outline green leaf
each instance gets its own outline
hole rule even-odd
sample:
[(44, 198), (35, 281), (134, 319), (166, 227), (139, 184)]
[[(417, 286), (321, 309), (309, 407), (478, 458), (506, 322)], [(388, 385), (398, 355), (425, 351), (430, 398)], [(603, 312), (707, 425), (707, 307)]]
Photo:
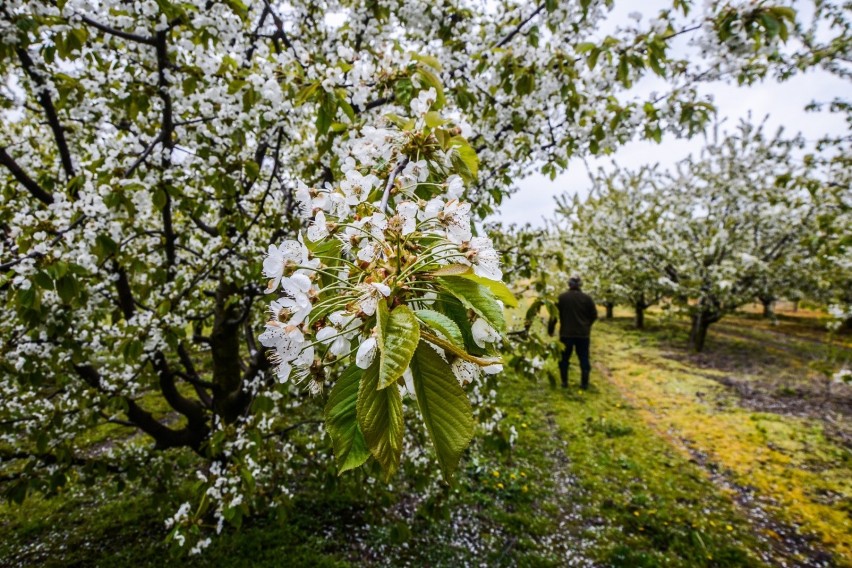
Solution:
[(629, 64), (628, 60), (626, 56), (622, 56), (619, 61), (617, 68), (616, 77), (625, 87), (629, 87), (631, 83), (629, 75)]
[(313, 97), (316, 92), (317, 92), (321, 85), (321, 81), (316, 81), (305, 86), (297, 93), (295, 101), (295, 105), (299, 106), (305, 103)]
[(259, 174), (260, 170), (260, 165), (252, 160), (248, 160), (243, 164), (246, 173), (249, 179), (252, 180), (256, 179)]
[(587, 60), (588, 65), (590, 70), (594, 69), (601, 53), (601, 50), (598, 48), (594, 48), (590, 53)]
[(67, 304), (71, 302), (79, 293), (79, 286), (77, 281), (73, 275), (67, 274), (56, 281), (56, 290), (62, 301)]
[(475, 180), (478, 174), (479, 160), (475, 151), (470, 145), (466, 139), (460, 136), (455, 136), (451, 138), (450, 143), (455, 152), (450, 156), (454, 167), (460, 170), (459, 173), (466, 181), (471, 181)]
[(411, 52), (411, 58), (427, 65), (438, 71), (442, 71), (442, 66), (437, 58), (433, 56), (420, 54), (419, 53)]
[(417, 401), (426, 427), (435, 449), (437, 458), (445, 480), (449, 480), (456, 469), (462, 453), (468, 446), (474, 434), (474, 422), (470, 402), (447, 364), (438, 353), (425, 342), (421, 342), (416, 351), (411, 366)]
[(444, 276), (456, 276), (471, 273), (472, 269), (471, 266), (463, 264), (450, 264), (441, 267), (431, 272), (430, 274), (437, 277)]
[(33, 277), (33, 281), (39, 286), (44, 289), (49, 290), (54, 290), (54, 283), (48, 274), (42, 271), (37, 271)]
[(341, 376), (331, 391), (324, 411), (327, 430), (332, 440), (333, 448), (339, 474), (361, 466), (371, 456), (366, 441), (357, 421), (356, 408), (362, 370), (353, 364)]
[(344, 97), (340, 96), (338, 99), (338, 103), (340, 107), (351, 122), (356, 122), (356, 115), (354, 110), (351, 105)]
[(26, 289), (18, 289), (17, 296), (18, 305), (24, 308), (28, 308), (36, 310), (40, 307), (40, 296), (34, 286), (31, 286)]
[(578, 53), (585, 53), (591, 51), (597, 47), (595, 43), (589, 42), (581, 42), (575, 46), (575, 51)]
[(464, 341), (464, 345), (467, 352), (474, 355), (480, 355), (486, 352), (477, 345), (473, 339), (471, 327), (471, 322), (468, 315), (468, 310), (460, 301), (450, 294), (445, 295), (440, 296), (433, 306), (436, 311), (439, 311), (451, 319), (457, 326), (461, 332)]
[(167, 203), (168, 197), (165, 191), (162, 187), (158, 187), (153, 191), (152, 198), (152, 202), (156, 208), (156, 209), (161, 210), (165, 207)]
[(383, 389), (395, 383), (402, 375), (408, 366), (420, 339), (420, 330), (418, 321), (411, 309), (405, 305), (399, 305), (392, 312), (388, 313), (386, 300), (382, 299), (378, 305), (378, 345), (380, 352), (380, 367), (378, 388)]
[(414, 122), (412, 120), (400, 117), (395, 114), (389, 113), (384, 115), (387, 120), (398, 127), (403, 130), (408, 130), (413, 128)]
[(477, 283), (462, 276), (448, 276), (437, 279), (447, 291), (461, 301), (467, 308), (471, 309), (486, 320), (494, 329), (501, 333), (505, 332), (506, 326), (503, 312), (491, 290)]
[(244, 3), (240, 0), (225, 0), (225, 4), (235, 13), (241, 18), (245, 18), (248, 12), (248, 9)]
[(438, 110), (445, 105), (445, 98), (443, 86), (440, 80), (430, 69), (430, 67), (424, 66), (420, 66), (417, 70), (417, 72), (421, 77), (426, 85), (435, 89), (436, 93), (436, 100), (433, 106), (433, 110)]
[(165, 299), (159, 303), (156, 309), (157, 314), (163, 317), (169, 313), (171, 309), (171, 303), (169, 299)]
[(438, 112), (434, 111), (428, 111), (425, 116), (425, 122), (427, 126), (431, 128), (435, 128), (444, 124), (448, 122), (448, 120), (442, 118)]
[(403, 432), (403, 413), (401, 396), (397, 388), (378, 389), (379, 373), (379, 361), (378, 359), (363, 373), (359, 386), (356, 409), (358, 422), (370, 452), (376, 459), (384, 471), (386, 480), (394, 474), (399, 466), (402, 448)]
[(450, 341), (459, 346), (464, 347), (464, 339), (461, 331), (458, 325), (451, 319), (447, 316), (437, 311), (436, 310), (416, 310), (415, 315), (426, 325), (439, 332)]
[(479, 276), (472, 272), (468, 272), (460, 275), (462, 277), (475, 282), (487, 288), (493, 293), (495, 297), (503, 302), (506, 307), (518, 307), (517, 299), (508, 287), (504, 282), (490, 279)]
[(228, 94), (232, 95), (236, 93), (242, 89), (247, 83), (244, 79), (238, 78), (234, 78), (236, 79), (231, 80), (229, 84), (228, 90)]

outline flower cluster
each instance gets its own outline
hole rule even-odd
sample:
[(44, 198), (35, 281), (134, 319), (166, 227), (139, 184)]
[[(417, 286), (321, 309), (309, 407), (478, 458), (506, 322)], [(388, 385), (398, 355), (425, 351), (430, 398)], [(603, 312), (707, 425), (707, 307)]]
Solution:
[[(447, 123), (435, 119), (436, 91), (428, 88), (410, 103), (413, 118), (398, 127), (365, 128), (362, 137), (351, 142), (339, 182), (316, 188), (301, 185), (296, 194), (300, 208), (312, 221), (299, 237), (269, 247), (263, 266), (268, 292), (280, 294), (270, 305), (270, 317), (259, 341), (270, 350), (278, 381), (304, 384), (314, 394), (320, 393), (335, 372), (347, 366), (337, 385), (358, 382), (358, 410), (370, 402), (370, 395), (389, 392), (434, 398), (428, 405), (450, 404), (458, 412), (457, 433), (468, 439), (472, 428), (469, 402), (461, 387), (477, 381), (483, 372), (493, 374), (503, 369), (494, 349), (505, 329), (503, 302), (514, 303), (514, 298), (501, 281), (500, 257), (489, 237), (474, 236), (470, 204), (459, 199), (475, 167), (470, 154), (458, 151), (467, 145), (455, 129), (426, 125)], [(389, 433), (401, 442), (391, 423), (376, 427), (366, 415), (344, 417), (358, 422), (374, 456), (391, 472), (400, 452), (385, 455), (381, 442), (369, 443)], [(450, 433), (434, 431), (429, 410), (420, 408), (437, 448)], [(393, 396), (374, 411), (384, 412), (397, 405)], [(371, 394), (364, 384), (376, 372), (378, 381)], [(327, 413), (330, 433), (335, 436), (334, 422), (338, 417), (331, 411)], [(455, 375), (458, 384), (447, 385), (445, 377)], [(462, 448), (452, 448), (454, 462)], [(445, 475), (455, 467), (446, 462)]]

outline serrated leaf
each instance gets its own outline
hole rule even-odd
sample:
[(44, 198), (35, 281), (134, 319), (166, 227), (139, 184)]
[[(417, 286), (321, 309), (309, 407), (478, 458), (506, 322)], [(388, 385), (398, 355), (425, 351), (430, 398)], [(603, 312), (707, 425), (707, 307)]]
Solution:
[(439, 332), (450, 341), (462, 348), (464, 345), (464, 339), (461, 331), (458, 325), (451, 319), (447, 316), (437, 311), (436, 310), (418, 310), (414, 313), (421, 321), (434, 330)]
[(338, 474), (361, 466), (370, 457), (370, 452), (363, 434), (358, 424), (356, 409), (362, 370), (353, 364), (341, 376), (331, 391), (324, 412), (327, 430), (332, 440), (333, 449), (338, 470)]
[(432, 441), (445, 480), (449, 480), (457, 468), (460, 457), (471, 441), (474, 431), (474, 422), (470, 402), (448, 365), (434, 349), (424, 342), (420, 342), (411, 363), (411, 367), (417, 402), (425, 425)]
[(494, 295), (498, 299), (503, 302), (506, 307), (518, 307), (517, 299), (508, 287), (504, 282), (490, 279), (479, 276), (472, 272), (460, 274), (461, 278), (462, 277), (475, 282), (489, 289)]
[(506, 329), (504, 314), (493, 293), (487, 288), (462, 276), (448, 276), (437, 279), (447, 291), (461, 301), (464, 306), (472, 310), (482, 317), (495, 329), (500, 333), (504, 333)]
[(399, 467), (402, 448), (403, 432), (403, 420), (401, 396), (397, 388), (378, 389), (379, 373), (379, 359), (377, 358), (369, 368), (363, 372), (359, 386), (356, 410), (358, 423), (370, 451), (385, 472), (385, 478), (389, 480)]
[(378, 388), (383, 389), (395, 383), (402, 375), (408, 366), (420, 339), (420, 330), (418, 321), (411, 309), (405, 305), (397, 306), (392, 312), (388, 312), (386, 300), (380, 300), (377, 310), (378, 328), (378, 345), (380, 352), (380, 367)]

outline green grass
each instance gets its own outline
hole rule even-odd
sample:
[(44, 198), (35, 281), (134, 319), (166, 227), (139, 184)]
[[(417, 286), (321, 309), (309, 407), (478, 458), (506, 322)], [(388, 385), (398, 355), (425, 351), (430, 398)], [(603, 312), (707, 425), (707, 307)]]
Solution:
[[(165, 543), (164, 521), (189, 495), (186, 486), (159, 506), (153, 496), (132, 487), (120, 494), (109, 488), (70, 491), (50, 500), (35, 498), (20, 506), (0, 505), (0, 565), (79, 566), (158, 566), (179, 564), (193, 566), (315, 566), (413, 565), (448, 566), (485, 563), (490, 566), (563, 566), (568, 564), (618, 566), (771, 566), (779, 557), (772, 539), (736, 501), (733, 489), (719, 480), (728, 474), (739, 484), (750, 480), (725, 460), (748, 460), (748, 452), (777, 452), (788, 457), (794, 483), (806, 482), (797, 464), (806, 462), (825, 478), (823, 502), (844, 488), (835, 484), (846, 455), (826, 441), (819, 425), (768, 412), (745, 411), (725, 388), (689, 360), (665, 357), (680, 333), (665, 327), (638, 334), (619, 321), (599, 323), (592, 348), (597, 364), (590, 393), (551, 387), (546, 379), (535, 380), (506, 373), (499, 378), (500, 404), (507, 414), (501, 428), (515, 427), (519, 437), (510, 452), (482, 440), (463, 460), (455, 485), (427, 495), (411, 490), (411, 478), (394, 480), (395, 490), (365, 482), (364, 474), (317, 477), (302, 482), (287, 506), (249, 518), (240, 530), (226, 529), (201, 557), (186, 558)], [(786, 470), (772, 461), (754, 472), (758, 493)], [(807, 504), (816, 511), (843, 511), (839, 504)], [(780, 487), (774, 497), (811, 495)], [(738, 338), (750, 349), (760, 335), (755, 337)], [(822, 540), (832, 548), (843, 532)], [(697, 461), (688, 449), (708, 456), (708, 462)]]
[[(719, 333), (708, 347), (710, 352), (699, 355), (688, 355), (676, 346), (686, 338), (667, 336), (668, 330), (633, 331), (625, 320), (602, 324), (598, 331), (599, 352), (610, 374), (609, 382), (641, 411), (642, 419), (662, 435), (669, 437), (673, 446), (688, 449), (701, 456), (707, 468), (720, 471), (724, 479), (751, 492), (757, 502), (774, 520), (754, 529), (766, 538), (782, 542), (772, 523), (781, 523), (785, 531), (810, 542), (780, 551), (790, 562), (800, 562), (802, 553), (834, 555), (834, 563), (851, 565), (852, 524), (848, 511), (852, 498), (852, 479), (849, 475), (852, 453), (842, 440), (849, 430), (848, 418), (838, 413), (833, 400), (824, 400), (824, 379), (806, 363), (818, 346), (784, 342), (782, 351), (768, 356), (762, 347), (774, 338), (763, 338), (755, 327), (733, 340)], [(793, 399), (778, 386), (793, 385), (797, 394)], [(750, 359), (759, 359), (759, 364), (743, 364)], [(840, 433), (829, 435), (829, 425)]]
[(716, 488), (703, 471), (645, 425), (635, 409), (628, 405), (611, 384), (594, 375), (591, 392), (545, 388), (541, 385), (532, 389), (514, 388), (506, 391), (513, 396), (512, 405), (524, 419), (536, 423), (521, 445), (533, 447), (544, 436), (553, 436), (545, 444), (561, 446), (571, 480), (563, 497), (573, 502), (578, 509), (571, 532), (590, 534), (594, 541), (590, 556), (598, 562), (612, 566), (738, 566), (761, 565), (756, 552), (761, 546), (754, 537), (747, 522), (736, 510), (729, 497)]

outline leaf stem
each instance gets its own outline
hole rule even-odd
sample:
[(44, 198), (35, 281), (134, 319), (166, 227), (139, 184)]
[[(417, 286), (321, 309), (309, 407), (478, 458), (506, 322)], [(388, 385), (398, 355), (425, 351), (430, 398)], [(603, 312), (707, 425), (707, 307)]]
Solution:
[(502, 359), (498, 357), (486, 359), (477, 357), (470, 354), (449, 342), (439, 337), (421, 329), (421, 338), (451, 352), (461, 358), (482, 367), (498, 364), (503, 364)]

